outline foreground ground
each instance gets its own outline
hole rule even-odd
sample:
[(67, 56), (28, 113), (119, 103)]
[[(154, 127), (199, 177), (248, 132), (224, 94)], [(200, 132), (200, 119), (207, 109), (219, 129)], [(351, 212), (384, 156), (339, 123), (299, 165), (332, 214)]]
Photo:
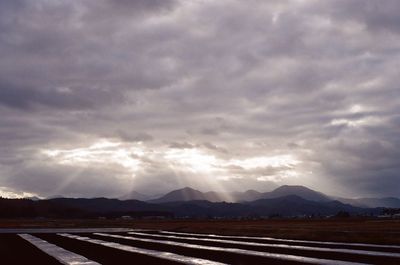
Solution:
[(395, 265), (400, 264), (400, 245), (355, 243), (337, 243), (327, 240), (315, 241), (249, 236), (227, 236), (220, 233), (209, 235), (194, 233), (176, 232), (165, 230), (153, 230), (122, 228), (117, 229), (101, 228), (33, 228), (17, 229), (0, 229), (0, 248), (2, 252), (1, 264), (39, 264), (43, 265), (68, 264), (102, 265), (155, 264), (165, 264), (217, 265), (230, 264), (234, 265), (257, 264), (294, 264), (354, 265), (369, 264)]
[(321, 220), (256, 220), (252, 221), (244, 220), (150, 220), (20, 220), (0, 220), (0, 228), (52, 228), (119, 227), (141, 229), (166, 230), (183, 232), (204, 233), (211, 233), (227, 235), (265, 236), (278, 238), (346, 242), (355, 242), (381, 244), (396, 244), (400, 245), (400, 220), (358, 219), (349, 219), (335, 220), (331, 219)]

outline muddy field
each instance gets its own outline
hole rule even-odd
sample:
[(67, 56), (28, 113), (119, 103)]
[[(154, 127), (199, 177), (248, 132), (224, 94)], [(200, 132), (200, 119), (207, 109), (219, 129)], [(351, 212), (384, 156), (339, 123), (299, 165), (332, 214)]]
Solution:
[(220, 233), (212, 234), (177, 232), (165, 230), (153, 230), (122, 228), (118, 229), (96, 228), (48, 228), (44, 229), (34, 228), (17, 229), (0, 229), (0, 248), (2, 252), (1, 264), (50, 264), (79, 264), (92, 265), (107, 264), (111, 265), (146, 264), (172, 264), (215, 265), (230, 264), (234, 265), (257, 264), (305, 264), (350, 265), (373, 264), (395, 265), (400, 263), (400, 245), (386, 244), (346, 243), (331, 242), (327, 240), (315, 241), (265, 237), (259, 236), (228, 236)]
[(0, 220), (0, 228), (68, 228), (119, 227), (139, 229), (168, 230), (181, 232), (204, 233), (214, 233), (224, 235), (233, 235), (264, 236), (291, 239), (318, 240), (342, 242), (352, 242), (386, 244), (400, 244), (400, 220), (358, 219), (354, 219), (330, 220), (271, 220), (239, 221), (235, 220), (231, 221), (223, 220), (116, 220)]

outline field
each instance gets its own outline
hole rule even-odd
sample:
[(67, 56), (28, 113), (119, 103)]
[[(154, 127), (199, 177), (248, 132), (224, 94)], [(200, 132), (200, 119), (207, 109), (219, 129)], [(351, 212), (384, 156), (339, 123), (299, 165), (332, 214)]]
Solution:
[[(215, 220), (211, 221), (193, 220), (2, 220), (0, 232), (0, 246), (2, 250), (3, 264), (25, 264), (34, 262), (34, 264), (59, 264), (63, 257), (72, 260), (78, 264), (133, 264), (174, 264), (184, 263), (189, 264), (400, 264), (400, 220), (354, 219), (344, 219), (342, 220), (265, 220), (241, 221)], [(44, 243), (42, 251), (37, 248)], [(54, 250), (46, 253), (46, 249)], [(121, 229), (106, 229), (112, 227)]]
[(0, 228), (65, 228), (118, 227), (140, 229), (169, 230), (184, 232), (205, 233), (214, 233), (230, 235), (268, 236), (272, 237), (298, 239), (313, 240), (325, 240), (343, 242), (355, 242), (389, 244), (400, 244), (400, 220), (360, 219), (333, 219), (311, 220), (257, 220), (251, 221), (239, 220), (169, 220), (23, 220), (20, 219), (16, 220), (0, 220)]

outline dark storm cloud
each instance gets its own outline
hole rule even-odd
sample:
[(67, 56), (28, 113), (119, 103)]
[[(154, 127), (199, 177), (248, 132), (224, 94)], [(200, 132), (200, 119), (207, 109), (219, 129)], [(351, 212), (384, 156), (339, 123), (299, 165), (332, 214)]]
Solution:
[(28, 110), (37, 107), (45, 107), (62, 110), (67, 109), (77, 110), (81, 109), (94, 108), (100, 104), (105, 104), (117, 98), (112, 92), (98, 89), (94, 90), (95, 89), (78, 88), (74, 89), (61, 87), (57, 88), (37, 88), (23, 87), (18, 85), (7, 83), (0, 83), (0, 105), (23, 110)]
[[(381, 127), (377, 128), (372, 127), (364, 129), (363, 132), (354, 132), (351, 134), (344, 129), (343, 134), (349, 134), (348, 137), (339, 137), (324, 146), (329, 152), (319, 151), (323, 162), (323, 166), (330, 174), (335, 176), (335, 180), (343, 184), (348, 183), (350, 187), (364, 191), (368, 191), (369, 194), (378, 195), (386, 192), (393, 195), (397, 194), (399, 177), (398, 173), (400, 169), (399, 158), (400, 157), (398, 137), (393, 135), (399, 130), (395, 126), (391, 127), (386, 125), (386, 129)], [(382, 136), (382, 131), (388, 132)]]
[(143, 142), (150, 141), (154, 140), (153, 136), (147, 133), (143, 132), (137, 132), (139, 133), (133, 132), (123, 131), (119, 130), (116, 134), (121, 140), (131, 142)]
[[(301, 184), (333, 194), (350, 196), (367, 195), (387, 195), (400, 196), (399, 155), (399, 108), (400, 30), (398, 1), (301, 1), (230, 1), (107, 0), (91, 1), (18, 1), (0, 1), (0, 143), (4, 150), (0, 155), (0, 187), (46, 195), (63, 180), (71, 180), (59, 192), (72, 195), (108, 195), (126, 192), (126, 186), (148, 192), (159, 192), (184, 186), (196, 186), (206, 190), (213, 189), (213, 185), (234, 189), (246, 187), (268, 190), (270, 178), (278, 184)], [(54, 158), (42, 164), (44, 150), (78, 150), (76, 154), (91, 152), (93, 162), (104, 155), (96, 145), (105, 138), (120, 142), (114, 151), (116, 155), (128, 155), (140, 164), (137, 169), (126, 168), (129, 158), (114, 157), (110, 167), (76, 164), (77, 171)], [(300, 162), (295, 165), (263, 165), (247, 169), (230, 163), (252, 158), (278, 157), (288, 154)], [(196, 161), (205, 161), (212, 173), (200, 172)], [(91, 188), (88, 182), (98, 180), (98, 186)], [(290, 171), (298, 172), (295, 177), (285, 176)]]
[[(170, 9), (174, 6), (174, 1), (84, 1), (72, 3), (60, 1), (53, 2), (37, 1), (33, 2), (29, 1), (3, 1), (0, 39), (1, 43), (0, 52), (2, 59), (0, 76), (2, 80), (1, 102), (9, 106), (26, 107), (36, 102), (46, 105), (56, 107), (70, 106), (78, 108), (82, 106), (91, 105), (95, 101), (97, 105), (104, 104), (102, 98), (112, 98), (118, 95), (123, 96), (123, 88), (157, 88), (168, 82), (168, 76), (155, 76), (152, 71), (157, 69), (148, 70), (146, 55), (141, 54), (145, 44), (140, 42), (142, 37), (138, 36), (137, 41), (131, 41), (127, 27), (136, 27), (135, 23), (144, 16)], [(56, 91), (64, 88), (73, 92), (69, 94)], [(120, 18), (120, 13), (124, 13), (126, 18)]]
[(184, 142), (180, 143), (178, 142), (174, 142), (169, 145), (170, 148), (179, 149), (190, 149), (195, 148), (195, 145), (189, 144), (191, 143)]
[(217, 151), (215, 152), (229, 153), (227, 152), (229, 151), (224, 148), (216, 145), (209, 142), (206, 142), (202, 144), (202, 146), (210, 150)]
[(400, 8), (398, 1), (394, 0), (388, 0), (384, 2), (369, 0), (364, 1), (362, 0), (341, 0), (339, 1), (329, 1), (318, 3), (322, 5), (326, 5), (327, 11), (335, 17), (351, 20), (358, 20), (370, 30), (394, 31), (398, 32), (400, 29), (400, 19), (398, 15)]

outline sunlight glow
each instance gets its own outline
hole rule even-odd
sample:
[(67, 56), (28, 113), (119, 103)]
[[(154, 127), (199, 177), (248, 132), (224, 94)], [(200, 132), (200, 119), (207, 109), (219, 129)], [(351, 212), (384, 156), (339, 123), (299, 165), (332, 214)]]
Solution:
[(86, 148), (80, 148), (65, 150), (43, 150), (41, 153), (56, 160), (61, 164), (80, 164), (113, 163), (118, 164), (132, 171), (137, 170), (140, 164), (140, 160), (133, 157), (133, 155), (139, 156), (143, 156), (143, 151), (137, 147), (127, 148), (121, 146), (121, 143), (115, 142), (111, 142), (106, 140), (102, 140)]
[(164, 156), (165, 159), (169, 160), (174, 163), (178, 164), (179, 166), (183, 166), (188, 168), (192, 171), (197, 172), (202, 172), (209, 173), (213, 171), (218, 162), (215, 156), (205, 154), (201, 151), (197, 149), (173, 149), (166, 152)]
[[(82, 166), (105, 166), (111, 168), (116, 166), (120, 166), (127, 172), (126, 175), (135, 177), (142, 172), (161, 164), (165, 168), (170, 168), (182, 183), (197, 181), (200, 176), (204, 185), (222, 190), (225, 182), (249, 177), (254, 178), (259, 181), (273, 181), (278, 182), (286, 178), (295, 178), (299, 176), (296, 167), (300, 162), (297, 158), (289, 154), (270, 156), (259, 156), (244, 158), (236, 158), (226, 159), (216, 156), (205, 149), (197, 148), (162, 148), (155, 150), (143, 145), (142, 143), (130, 144), (106, 140), (102, 140), (86, 147), (71, 149), (58, 149), (42, 150), (42, 154), (52, 159), (57, 163), (62, 164)], [(272, 172), (269, 168), (273, 168)]]
[(242, 160), (231, 160), (230, 162), (231, 164), (240, 166), (246, 169), (252, 169), (262, 167), (283, 167), (283, 166), (287, 167), (291, 167), (300, 163), (294, 157), (290, 155), (279, 155), (277, 156), (273, 156), (269, 157), (263, 156), (259, 157), (255, 157)]
[(339, 126), (344, 125), (349, 127), (353, 127), (372, 126), (376, 126), (383, 123), (384, 121), (383, 119), (376, 117), (366, 117), (364, 118), (351, 120), (349, 119), (336, 119), (332, 120), (330, 124), (334, 126)]
[(6, 187), (1, 187), (0, 185), (0, 197), (7, 198), (15, 199), (16, 198), (25, 198), (34, 197), (38, 197), (37, 194), (29, 193), (30, 192), (25, 192), (17, 191), (19, 192), (10, 189)]
[(349, 110), (350, 113), (359, 113), (363, 111), (364, 110), (363, 106), (359, 105), (360, 104), (356, 104), (352, 106), (351, 106)]

